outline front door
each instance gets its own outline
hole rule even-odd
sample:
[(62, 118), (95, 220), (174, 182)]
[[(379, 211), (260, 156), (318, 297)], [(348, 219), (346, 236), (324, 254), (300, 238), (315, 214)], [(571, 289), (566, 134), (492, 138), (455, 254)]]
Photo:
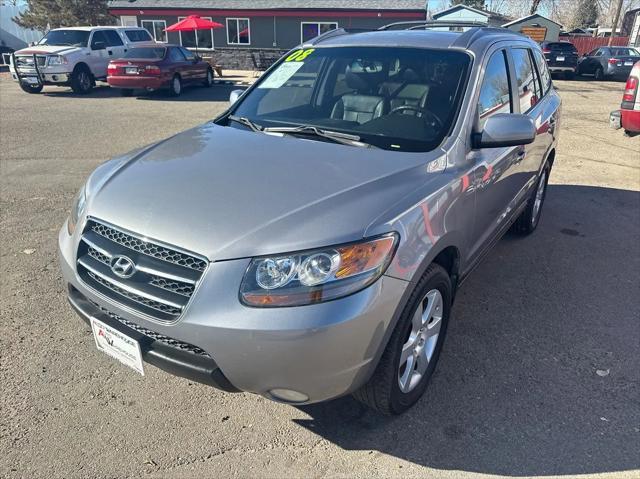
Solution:
[(88, 52), (85, 60), (89, 65), (92, 72), (95, 78), (105, 78), (107, 73), (107, 67), (110, 60), (107, 51), (108, 40), (104, 33), (104, 30), (94, 30), (89, 43), (89, 52)]
[[(472, 263), (476, 261), (482, 253), (503, 230), (515, 206), (514, 201), (522, 187), (524, 181), (520, 172), (519, 163), (524, 159), (525, 151), (523, 146), (510, 147), (474, 149), (467, 155), (468, 163), (473, 166), (469, 181), (475, 192), (476, 202), (476, 210), (473, 239), (469, 252), (468, 260)], [(478, 118), (475, 131), (480, 132), (488, 118), (497, 113), (510, 113), (517, 112), (517, 107), (514, 103), (515, 90), (514, 85), (510, 80), (507, 51), (503, 48), (498, 48), (492, 53), (484, 66), (484, 74), (478, 99)]]

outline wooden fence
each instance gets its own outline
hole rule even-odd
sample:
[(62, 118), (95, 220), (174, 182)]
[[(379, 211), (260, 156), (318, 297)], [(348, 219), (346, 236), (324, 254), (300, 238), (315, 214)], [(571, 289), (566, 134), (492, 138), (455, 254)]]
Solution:
[[(603, 46), (607, 46), (610, 38), (594, 37), (565, 37), (560, 40), (566, 40), (574, 44), (577, 50), (579, 55), (589, 52), (596, 48)], [(614, 37), (613, 39), (612, 46), (627, 46), (629, 42), (629, 37)]]

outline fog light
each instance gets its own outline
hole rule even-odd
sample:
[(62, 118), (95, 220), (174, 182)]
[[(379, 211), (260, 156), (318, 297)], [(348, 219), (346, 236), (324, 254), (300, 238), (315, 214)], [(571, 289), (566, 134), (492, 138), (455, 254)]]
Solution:
[(269, 392), (274, 399), (279, 400), (290, 403), (300, 403), (308, 401), (308, 396), (302, 393), (296, 391), (285, 389), (281, 389), (277, 388), (269, 391)]

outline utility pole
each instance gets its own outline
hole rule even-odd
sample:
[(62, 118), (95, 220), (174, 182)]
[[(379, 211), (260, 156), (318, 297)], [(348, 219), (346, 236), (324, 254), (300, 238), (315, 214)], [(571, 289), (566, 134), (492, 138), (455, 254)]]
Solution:
[(618, 0), (616, 11), (613, 22), (612, 27), (611, 35), (608, 42), (608, 46), (612, 46), (613, 39), (615, 34), (621, 11), (623, 2), (623, 0)]

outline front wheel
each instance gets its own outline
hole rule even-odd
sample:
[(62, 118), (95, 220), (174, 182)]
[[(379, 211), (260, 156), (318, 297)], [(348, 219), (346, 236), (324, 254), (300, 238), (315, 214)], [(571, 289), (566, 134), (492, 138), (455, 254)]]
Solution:
[(354, 393), (354, 397), (368, 406), (384, 414), (391, 415), (401, 414), (415, 404), (423, 394), (434, 371), (444, 341), (451, 309), (452, 293), (452, 283), (447, 271), (439, 265), (431, 263), (415, 288), (393, 332), (374, 374), (364, 386)]
[(542, 208), (545, 200), (550, 170), (550, 166), (547, 162), (542, 171), (535, 189), (529, 200), (526, 208), (519, 218), (517, 219), (512, 228), (514, 232), (523, 235), (531, 234), (537, 227), (542, 213)]
[(43, 90), (43, 86), (41, 83), (37, 85), (33, 85), (20, 81), (19, 83), (22, 90), (26, 92), (31, 94), (35, 94), (39, 93)]
[(74, 93), (79, 94), (86, 94), (90, 93), (93, 88), (93, 81), (91, 73), (88, 68), (80, 66), (72, 73), (71, 78), (71, 87)]

